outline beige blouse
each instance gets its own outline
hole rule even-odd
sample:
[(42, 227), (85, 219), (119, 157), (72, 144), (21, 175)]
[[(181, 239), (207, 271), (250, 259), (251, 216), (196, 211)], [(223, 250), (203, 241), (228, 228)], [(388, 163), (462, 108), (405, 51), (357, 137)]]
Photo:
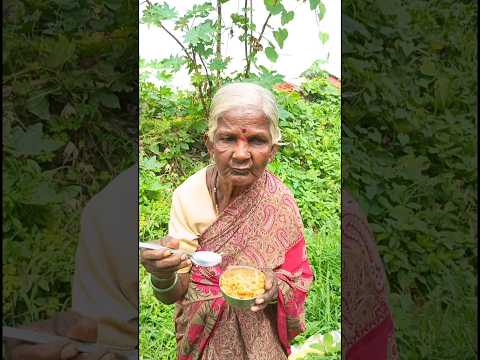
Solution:
[[(172, 237), (180, 240), (180, 249), (190, 252), (194, 252), (198, 246), (197, 238), (216, 220), (217, 216), (206, 182), (207, 166), (190, 177), (176, 189), (173, 193), (169, 224), (168, 235)], [(181, 273), (190, 271), (188, 268), (177, 271)]]
[(87, 317), (99, 320), (97, 343), (117, 351), (133, 351), (137, 345), (138, 330), (138, 166), (133, 166), (122, 173), (91, 199), (82, 213), (80, 239), (77, 249), (75, 263), (75, 271), (72, 287), (72, 309)]

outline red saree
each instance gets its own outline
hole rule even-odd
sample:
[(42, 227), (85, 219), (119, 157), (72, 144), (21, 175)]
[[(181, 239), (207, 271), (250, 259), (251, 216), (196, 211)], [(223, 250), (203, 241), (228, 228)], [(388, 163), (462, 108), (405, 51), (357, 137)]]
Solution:
[[(176, 304), (175, 320), (178, 360), (243, 360), (285, 360), (290, 352), (290, 341), (304, 329), (304, 306), (308, 289), (313, 279), (313, 274), (307, 258), (302, 222), (298, 208), (291, 193), (274, 175), (266, 171), (244, 194), (234, 200), (231, 205), (222, 212), (217, 219), (199, 238), (199, 250), (208, 250), (223, 253), (223, 263), (215, 268), (201, 268), (193, 265), (190, 284), (185, 297)], [(261, 270), (272, 269), (276, 274), (279, 285), (278, 304), (270, 305), (263, 311), (237, 310), (230, 307), (221, 296), (218, 284), (220, 275), (230, 265), (245, 265), (254, 266)]]
[(376, 249), (373, 236), (369, 229), (366, 218), (362, 213), (358, 205), (347, 191), (343, 191), (342, 196), (342, 358), (349, 360), (375, 360), (398, 359), (393, 319), (387, 301), (387, 283), (383, 265)]

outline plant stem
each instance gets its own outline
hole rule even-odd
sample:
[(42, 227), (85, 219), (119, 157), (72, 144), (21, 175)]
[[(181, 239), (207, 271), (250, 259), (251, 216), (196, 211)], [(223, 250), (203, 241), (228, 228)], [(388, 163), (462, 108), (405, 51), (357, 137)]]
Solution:
[[(216, 44), (216, 59), (221, 60), (221, 41), (222, 19), (222, 14), (221, 1), (217, 0), (217, 23)], [(220, 86), (221, 75), (221, 71), (217, 69), (215, 84), (216, 82), (216, 87), (219, 88)]]
[[(250, 35), (249, 50), (250, 55), (252, 52), (252, 41), (251, 41), (253, 37), (253, 0), (250, 0), (250, 17), (249, 21), (250, 25)], [(249, 62), (249, 66), (250, 68), (250, 64)]]
[(248, 46), (248, 26), (249, 22), (247, 20), (248, 0), (245, 0), (244, 5), (244, 16), (245, 20), (244, 31), (244, 42), (245, 58), (246, 62), (245, 73), (245, 78), (247, 78), (249, 74), (249, 65)]
[[(193, 59), (186, 48), (175, 35), (171, 32), (161, 23), (158, 25), (170, 36), (175, 40), (182, 49), (186, 55), (189, 60), (193, 62), (195, 61)], [(150, 6), (152, 6), (152, 3), (148, 0), (146, 0), (146, 3)]]
[(268, 16), (266, 19), (265, 23), (263, 24), (261, 32), (258, 39), (258, 42), (260, 42), (262, 38), (264, 33), (269, 20), (271, 18), (272, 14), (270, 12)]
[(194, 62), (194, 60), (188, 52), (188, 51), (183, 44), (179, 41), (177, 37), (172, 33), (162, 24), (160, 24), (160, 27), (176, 41), (182, 49), (186, 55), (190, 60), (190, 61)]
[(199, 53), (198, 55), (200, 60), (205, 70), (206, 75), (209, 87), (208, 85), (207, 93), (210, 97), (212, 92), (211, 85), (211, 77), (208, 71), (208, 69), (201, 55)]
[[(250, 47), (250, 55), (247, 60), (247, 65), (245, 74), (248, 76), (247, 74), (251, 73), (250, 72), (251, 61), (256, 54), (257, 52), (258, 51), (254, 48)], [(268, 22), (272, 15), (269, 13), (263, 25), (258, 40), (258, 42), (259, 44), (262, 39), (267, 26)], [(251, 13), (251, 20), (249, 21), (253, 21), (253, 17)]]

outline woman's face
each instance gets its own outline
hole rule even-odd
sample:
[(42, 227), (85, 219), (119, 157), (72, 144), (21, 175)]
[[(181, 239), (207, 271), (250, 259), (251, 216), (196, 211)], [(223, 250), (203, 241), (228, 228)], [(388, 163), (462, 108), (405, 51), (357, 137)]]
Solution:
[(218, 124), (213, 141), (208, 141), (207, 145), (210, 153), (214, 158), (217, 167), (222, 178), (230, 182), (233, 186), (242, 187), (251, 185), (255, 180), (261, 176), (267, 165), (273, 158), (279, 145), (272, 145), (272, 139), (269, 130), (269, 122), (264, 113), (260, 110), (253, 108), (238, 107), (230, 110), (224, 113), (222, 117), (218, 119)]

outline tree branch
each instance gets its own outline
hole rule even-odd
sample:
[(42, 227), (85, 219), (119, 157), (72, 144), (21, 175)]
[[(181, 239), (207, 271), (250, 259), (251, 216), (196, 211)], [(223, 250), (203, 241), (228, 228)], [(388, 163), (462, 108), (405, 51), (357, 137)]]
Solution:
[[(205, 70), (207, 79), (210, 86), (211, 80), (211, 79), (210, 75), (208, 71), (208, 69), (201, 55), (199, 54), (198, 53), (201, 62)], [(209, 95), (211, 92), (212, 91), (208, 91)]]
[(248, 46), (248, 21), (247, 14), (248, 0), (244, 0), (244, 17), (245, 21), (244, 30), (244, 47), (246, 64), (245, 71), (245, 77), (248, 77), (249, 71), (249, 65)]
[[(160, 23), (159, 25), (169, 36), (173, 38), (182, 49), (186, 56), (192, 64), (193, 70), (196, 74), (199, 74), (195, 57), (195, 54), (192, 50), (192, 54), (189, 53), (187, 49), (175, 35), (167, 29), (164, 25)], [(201, 84), (198, 84), (197, 88), (205, 115), (208, 116), (208, 110)], [(208, 71), (205, 64), (200, 55), (200, 59), (207, 72), (207, 78), (208, 76)], [(152, 4), (149, 0), (145, 0), (150, 7)]]
[(180, 46), (185, 53), (188, 58), (193, 62), (195, 62), (191, 55), (188, 52), (188, 51), (183, 44), (179, 41), (177, 37), (172, 33), (162, 24), (160, 24), (160, 27), (172, 37)]
[[(251, 46), (250, 49), (250, 55), (247, 60), (246, 75), (247, 77), (250, 72), (251, 61), (254, 56), (255, 56), (257, 52), (256, 48)], [(257, 40), (259, 44), (262, 39), (268, 23), (272, 15), (273, 14), (269, 13), (262, 27), (258, 40)], [(253, 21), (253, 17), (251, 14), (251, 21)], [(253, 40), (253, 35), (252, 38)]]
[[(217, 0), (217, 24), (216, 45), (216, 59), (221, 60), (221, 40), (222, 18), (222, 14), (221, 1)], [(217, 70), (216, 79), (216, 87), (218, 88), (220, 85), (221, 70)]]
[(267, 17), (265, 22), (262, 27), (262, 29), (259, 36), (258, 41), (259, 42), (260, 42), (262, 38), (264, 33), (269, 20), (273, 14), (269, 13), (268, 17)]

